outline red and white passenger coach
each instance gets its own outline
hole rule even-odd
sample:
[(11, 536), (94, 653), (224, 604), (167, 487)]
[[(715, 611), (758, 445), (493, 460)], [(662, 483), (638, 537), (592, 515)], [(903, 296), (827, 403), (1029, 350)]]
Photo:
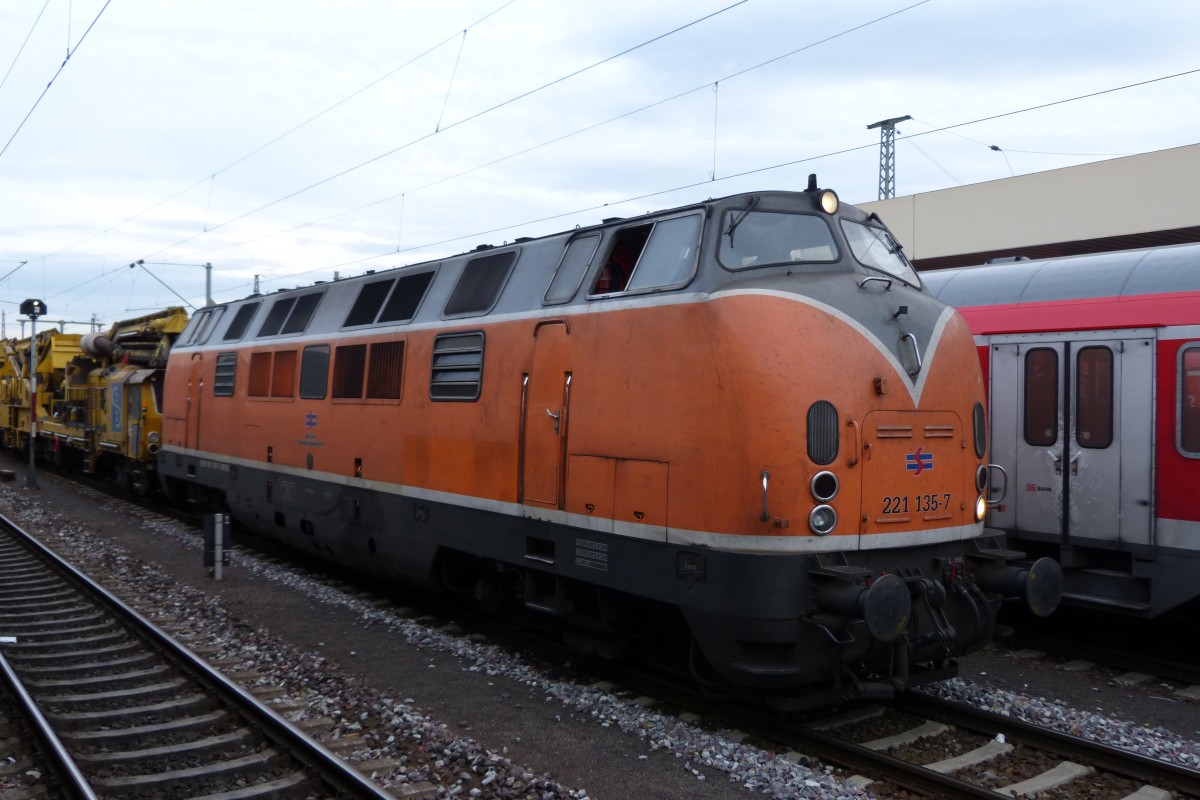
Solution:
[(1008, 475), (1006, 500), (990, 512), (989, 525), (1004, 530), (1016, 546), (1060, 560), (1064, 573), (1064, 602), (1152, 618), (1200, 596), (1200, 243), (1035, 261), (1027, 260), (921, 273), (936, 297), (958, 308), (972, 329), (989, 388), (992, 458)]

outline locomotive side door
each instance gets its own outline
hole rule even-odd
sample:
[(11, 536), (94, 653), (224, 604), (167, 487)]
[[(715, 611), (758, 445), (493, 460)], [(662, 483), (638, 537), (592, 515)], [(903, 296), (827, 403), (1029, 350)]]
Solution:
[(991, 342), (991, 409), (993, 429), (993, 460), (1009, 471), (1009, 495), (1004, 510), (993, 511), (991, 524), (1068, 545), (1075, 543), (1115, 548), (1152, 544), (1151, 459), (1153, 439), (1153, 333), (1142, 330), (994, 336)]
[(186, 435), (185, 448), (199, 448), (201, 397), (203, 383), (202, 372), (204, 361), (202, 353), (194, 353), (192, 357), (189, 366), (186, 401), (186, 422), (185, 427)]
[(523, 387), (521, 473), (520, 495), (522, 503), (557, 509), (562, 507), (563, 456), (566, 432), (570, 381), (570, 373), (565, 370), (569, 324), (564, 320), (541, 320), (535, 328), (533, 365)]

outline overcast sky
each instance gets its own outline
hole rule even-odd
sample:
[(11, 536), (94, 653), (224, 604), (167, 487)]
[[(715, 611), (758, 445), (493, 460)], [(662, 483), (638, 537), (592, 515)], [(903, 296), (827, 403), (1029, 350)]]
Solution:
[(810, 171), (850, 203), (877, 199), (880, 120), (911, 114), (897, 134), (897, 194), (904, 195), (1196, 143), (1200, 138), (1200, 3), (1159, 0), (1125, 3), (1013, 0), (861, 0), (853, 4), (799, 0), (609, 0), (603, 4), (558, 0), (325, 0), (4, 0), (0, 7), (0, 302), (7, 337), (20, 334), (18, 304), (35, 296), (49, 304), (48, 322), (115, 322), (174, 304), (204, 305), (204, 263), (210, 263), (216, 302), (249, 295), (258, 277), (263, 292), (435, 258), (473, 248), (743, 191), (803, 188)]

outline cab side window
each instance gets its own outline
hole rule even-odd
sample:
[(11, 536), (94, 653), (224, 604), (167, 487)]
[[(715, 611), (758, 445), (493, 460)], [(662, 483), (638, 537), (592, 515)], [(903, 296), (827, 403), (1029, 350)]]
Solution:
[(690, 281), (695, 271), (702, 218), (699, 213), (685, 215), (627, 227), (617, 231), (603, 266), (600, 270), (590, 292), (592, 296), (625, 292), (658, 290), (682, 287)]

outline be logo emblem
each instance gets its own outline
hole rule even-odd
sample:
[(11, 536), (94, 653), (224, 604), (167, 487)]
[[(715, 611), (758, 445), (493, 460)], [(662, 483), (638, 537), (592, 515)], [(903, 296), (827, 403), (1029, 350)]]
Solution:
[(913, 473), (914, 477), (919, 476), (926, 470), (932, 470), (934, 467), (934, 457), (932, 453), (925, 453), (923, 447), (918, 447), (916, 451), (905, 455), (906, 465), (906, 470)]

